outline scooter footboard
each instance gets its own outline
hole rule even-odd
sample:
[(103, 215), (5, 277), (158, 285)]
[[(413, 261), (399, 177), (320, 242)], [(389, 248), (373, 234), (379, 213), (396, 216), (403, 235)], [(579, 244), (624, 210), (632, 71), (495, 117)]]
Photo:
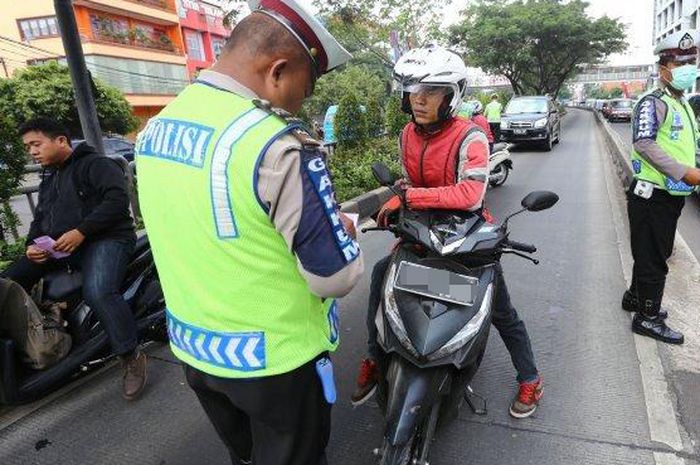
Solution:
[(446, 382), (450, 371), (445, 367), (422, 369), (397, 356), (393, 356), (390, 361), (386, 372), (387, 392), (387, 403), (385, 419), (385, 438), (393, 446), (404, 444), (410, 440), (416, 429), (430, 413), (430, 408), (437, 400), (441, 393), (441, 388), (450, 384)]

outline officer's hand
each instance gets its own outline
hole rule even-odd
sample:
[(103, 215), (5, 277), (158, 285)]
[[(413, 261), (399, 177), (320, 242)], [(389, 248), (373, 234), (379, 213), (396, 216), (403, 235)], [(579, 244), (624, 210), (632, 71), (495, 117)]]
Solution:
[(696, 168), (690, 168), (686, 174), (682, 179), (686, 184), (694, 186), (700, 185), (700, 169)]
[(26, 257), (31, 261), (35, 263), (43, 263), (47, 261), (49, 257), (49, 253), (41, 249), (35, 245), (29, 245), (26, 251)]
[(353, 239), (356, 239), (357, 232), (353, 221), (348, 216), (341, 212), (339, 212), (340, 218), (345, 228), (345, 229), (348, 233)]
[(57, 251), (67, 253), (72, 253), (82, 244), (85, 239), (85, 237), (81, 232), (76, 229), (67, 232), (60, 237), (56, 242), (53, 248)]

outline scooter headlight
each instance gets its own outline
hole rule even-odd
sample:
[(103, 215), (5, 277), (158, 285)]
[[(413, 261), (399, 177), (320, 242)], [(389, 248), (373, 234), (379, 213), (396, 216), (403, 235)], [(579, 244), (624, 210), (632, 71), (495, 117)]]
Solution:
[(475, 336), (481, 328), (486, 320), (491, 310), (491, 305), (493, 294), (493, 284), (490, 284), (486, 291), (479, 310), (456, 335), (439, 349), (428, 356), (429, 361), (436, 360), (452, 354), (461, 348)]
[(384, 313), (392, 331), (404, 348), (410, 352), (413, 356), (418, 357), (420, 356), (414, 347), (407, 333), (397, 306), (394, 289), (394, 279), (397, 268), (396, 263), (392, 264), (386, 280), (384, 291)]

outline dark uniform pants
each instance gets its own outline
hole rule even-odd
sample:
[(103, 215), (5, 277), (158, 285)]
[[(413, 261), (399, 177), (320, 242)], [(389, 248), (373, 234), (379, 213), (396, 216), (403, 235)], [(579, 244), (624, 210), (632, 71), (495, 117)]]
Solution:
[(492, 133), (494, 137), (494, 142), (496, 143), (500, 142), (501, 136), (501, 123), (490, 122), (489, 125)]
[(247, 379), (230, 379), (212, 376), (185, 364), (185, 372), (188, 383), (195, 393), (219, 436), (229, 450), (233, 465), (247, 464), (251, 458), (254, 465), (326, 465), (325, 450), (329, 439), (331, 423), (331, 406), (325, 399), (322, 386), (315, 367), (318, 358), (286, 374), (263, 378)]
[(631, 250), (634, 261), (632, 281), (630, 291), (638, 298), (641, 305), (648, 300), (653, 303), (649, 311), (645, 310), (651, 316), (657, 314), (662, 300), (668, 268), (667, 261), (672, 254), (677, 224), (685, 202), (685, 196), (674, 196), (663, 190), (655, 189), (650, 199), (643, 199), (633, 193), (634, 183), (628, 192), (628, 211), (631, 239)]

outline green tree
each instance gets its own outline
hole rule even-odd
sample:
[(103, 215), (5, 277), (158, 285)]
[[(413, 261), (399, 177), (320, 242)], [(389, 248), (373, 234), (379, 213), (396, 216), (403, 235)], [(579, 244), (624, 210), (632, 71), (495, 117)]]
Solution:
[(366, 115), (368, 131), (369, 136), (374, 137), (381, 136), (385, 129), (383, 109), (379, 101), (374, 99), (368, 101), (366, 105)]
[(349, 92), (341, 99), (334, 123), (334, 129), (338, 142), (338, 146), (342, 148), (352, 148), (360, 146), (364, 146), (368, 138), (368, 128), (366, 110), (361, 105), (355, 93)]
[(449, 41), (467, 53), (469, 63), (493, 74), (503, 75), (509, 80), (516, 94), (528, 93), (557, 95), (565, 82), (578, 73), (580, 64), (598, 64), (612, 53), (619, 53), (626, 49), (624, 25), (618, 20), (604, 16), (595, 20), (588, 16), (586, 10), (589, 4), (581, 0), (517, 0), (513, 1), (497, 0), (480, 0), (463, 11), (463, 20), (450, 29)]
[[(54, 62), (38, 66), (33, 66), (17, 72), (9, 85), (13, 92), (3, 92), (0, 87), (0, 109), (11, 108), (14, 119), (18, 124), (35, 117), (44, 116), (61, 121), (69, 130), (74, 137), (82, 134), (78, 112), (75, 103), (75, 96), (68, 68)], [(137, 122), (128, 103), (121, 92), (95, 79), (94, 93), (98, 116), (103, 131), (121, 134), (125, 134), (134, 130), (137, 126)]]
[(0, 160), (0, 249), (4, 250), (3, 241), (9, 240), (8, 233), (15, 241), (17, 237), (16, 227), (19, 220), (9, 206), (9, 200), (16, 192), (22, 178), (26, 159), (23, 147), (17, 131), (17, 126), (14, 121), (9, 115), (0, 113)]
[(386, 127), (387, 132), (390, 137), (397, 137), (401, 131), (410, 120), (410, 116), (401, 110), (401, 99), (399, 95), (394, 95), (388, 100), (385, 111)]
[(339, 99), (351, 92), (360, 99), (360, 103), (364, 105), (371, 101), (376, 101), (382, 105), (386, 97), (387, 81), (363, 65), (351, 65), (343, 70), (330, 73), (325, 75), (318, 80), (313, 94), (304, 105), (303, 113), (314, 118), (322, 118), (329, 106), (339, 103)]

